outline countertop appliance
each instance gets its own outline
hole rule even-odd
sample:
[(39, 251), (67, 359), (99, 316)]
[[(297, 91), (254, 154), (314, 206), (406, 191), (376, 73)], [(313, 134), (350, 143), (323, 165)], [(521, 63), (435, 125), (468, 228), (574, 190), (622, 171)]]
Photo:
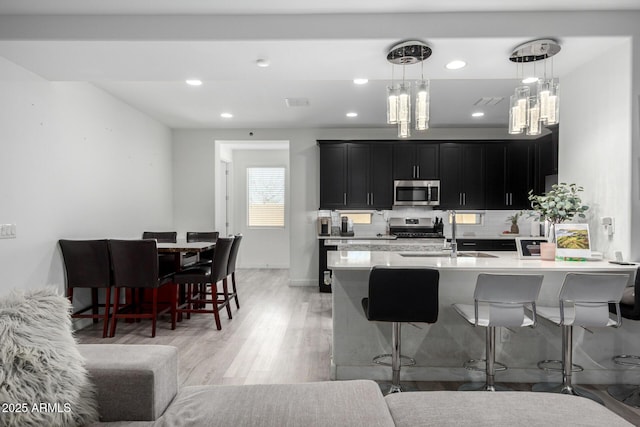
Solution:
[(440, 199), (440, 180), (394, 180), (394, 206), (438, 206)]
[(435, 219), (431, 218), (389, 218), (389, 233), (398, 237), (399, 238), (444, 238), (442, 219), (438, 220), (437, 216)]

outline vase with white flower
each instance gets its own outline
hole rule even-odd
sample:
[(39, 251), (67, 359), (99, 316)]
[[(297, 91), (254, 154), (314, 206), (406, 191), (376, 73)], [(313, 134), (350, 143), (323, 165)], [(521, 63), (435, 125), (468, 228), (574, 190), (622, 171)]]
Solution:
[(550, 248), (547, 249), (546, 256), (542, 256), (542, 246), (541, 249), (541, 257), (544, 259), (555, 259), (555, 240), (554, 225), (572, 220), (576, 217), (582, 218), (586, 218), (584, 212), (588, 210), (588, 206), (583, 204), (580, 196), (578, 193), (583, 191), (583, 187), (576, 184), (558, 183), (560, 184), (553, 184), (551, 190), (544, 194), (540, 195), (534, 195), (532, 189), (529, 193), (528, 198), (531, 203), (533, 214), (538, 216), (541, 221), (545, 221), (549, 226), (544, 228), (548, 231), (546, 236), (550, 245), (553, 245), (553, 257), (549, 255)]

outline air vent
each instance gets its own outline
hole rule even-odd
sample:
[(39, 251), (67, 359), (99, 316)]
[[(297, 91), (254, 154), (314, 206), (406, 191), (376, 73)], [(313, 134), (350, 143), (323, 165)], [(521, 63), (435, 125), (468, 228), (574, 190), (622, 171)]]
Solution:
[(504, 97), (483, 97), (479, 99), (473, 104), (476, 106), (494, 106), (498, 104), (504, 100)]
[(286, 105), (289, 107), (309, 107), (309, 99), (307, 98), (285, 98)]

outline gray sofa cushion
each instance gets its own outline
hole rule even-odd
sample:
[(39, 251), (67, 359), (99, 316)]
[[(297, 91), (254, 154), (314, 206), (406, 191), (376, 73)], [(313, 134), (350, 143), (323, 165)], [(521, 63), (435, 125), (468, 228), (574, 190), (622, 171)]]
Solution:
[(177, 393), (178, 386), (177, 363), (177, 349), (171, 346), (151, 345), (87, 344), (77, 346), (86, 360), (86, 367), (97, 389), (100, 421), (148, 421), (157, 419), (165, 410)]
[(524, 392), (469, 392), (447, 391), (429, 391), (425, 392), (411, 392), (395, 394), (385, 397), (396, 427), (412, 427), (425, 425), (462, 427), (467, 426), (500, 426), (511, 427), (516, 425), (545, 427), (554, 425), (561, 426), (569, 425), (602, 427), (633, 426), (603, 406), (585, 398), (559, 394)]
[(312, 427), (359, 427), (372, 427), (395, 426), (376, 382), (366, 380), (289, 384), (237, 386), (193, 386), (183, 388), (162, 417), (155, 424), (164, 427), (193, 426), (221, 426), (246, 427), (250, 426), (271, 427), (299, 426)]

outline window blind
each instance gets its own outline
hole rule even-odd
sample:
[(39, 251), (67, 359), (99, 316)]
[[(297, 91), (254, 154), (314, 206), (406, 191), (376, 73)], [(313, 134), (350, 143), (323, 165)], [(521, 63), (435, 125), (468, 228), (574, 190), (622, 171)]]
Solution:
[(281, 167), (253, 167), (247, 169), (248, 219), (248, 227), (284, 227), (285, 215), (285, 169)]

